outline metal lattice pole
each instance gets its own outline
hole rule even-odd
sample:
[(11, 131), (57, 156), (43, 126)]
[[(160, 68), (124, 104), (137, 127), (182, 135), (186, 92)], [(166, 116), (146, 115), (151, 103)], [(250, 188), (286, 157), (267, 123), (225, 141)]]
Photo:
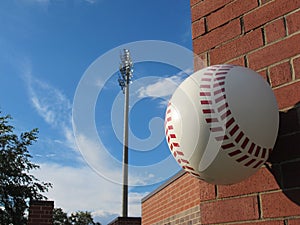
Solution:
[(133, 74), (133, 64), (131, 59), (129, 50), (128, 49), (124, 49), (122, 55), (121, 53), (120, 75), (118, 81), (124, 94), (124, 100), (125, 98), (124, 107), (124, 117), (123, 150), (123, 191), (122, 212), (122, 216), (124, 217), (128, 217), (128, 122), (129, 100), (129, 87)]

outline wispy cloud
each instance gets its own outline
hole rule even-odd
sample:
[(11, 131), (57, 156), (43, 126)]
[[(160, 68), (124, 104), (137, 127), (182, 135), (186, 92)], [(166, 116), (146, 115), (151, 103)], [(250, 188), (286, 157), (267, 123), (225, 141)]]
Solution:
[(68, 148), (76, 149), (74, 137), (71, 124), (71, 113), (72, 105), (70, 101), (63, 92), (54, 87), (49, 84), (38, 79), (32, 76), (30, 72), (27, 72), (26, 77), (27, 85), (29, 93), (29, 97), (33, 107), (36, 111), (44, 120), (49, 125), (63, 133), (65, 139), (60, 143), (64, 143)]
[(164, 97), (171, 96), (176, 89), (179, 85), (187, 76), (188, 73), (189, 75), (192, 71), (192, 69), (187, 69), (186, 71), (182, 71), (175, 75), (166, 78), (162, 78), (158, 79), (159, 80), (154, 83), (149, 84), (146, 86), (142, 87), (138, 90), (138, 94), (140, 98), (150, 97), (155, 98), (160, 98)]
[(158, 107), (163, 108), (165, 108), (169, 100), (169, 98), (184, 79), (193, 72), (193, 69), (189, 68), (176, 74), (166, 78), (160, 78), (154, 82), (146, 85), (140, 88), (137, 92), (138, 98), (144, 98), (148, 97), (153, 98), (161, 98), (160, 105), (159, 103)]

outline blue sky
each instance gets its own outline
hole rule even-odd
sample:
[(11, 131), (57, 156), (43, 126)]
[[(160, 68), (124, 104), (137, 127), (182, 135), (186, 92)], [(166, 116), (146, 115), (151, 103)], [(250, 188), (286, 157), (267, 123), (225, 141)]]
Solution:
[[(106, 58), (119, 52), (125, 47), (129, 47), (134, 63), (134, 77), (131, 90), (130, 123), (132, 148), (130, 152), (130, 173), (129, 216), (141, 216), (140, 199), (178, 171), (179, 167), (171, 157), (162, 133), (166, 102), (174, 90), (185, 77), (192, 72), (193, 62), (192, 57), (187, 56), (186, 51), (192, 48), (191, 37), (189, 1), (181, 0), (177, 1), (165, 0), (144, 1), (132, 0), (128, 1), (88, 0), (5, 0), (0, 2), (0, 21), (1, 25), (0, 42), (0, 110), (12, 115), (17, 133), (37, 127), (40, 131), (38, 142), (30, 148), (33, 159), (42, 168), (34, 173), (42, 180), (53, 182), (53, 188), (46, 196), (55, 201), (55, 207), (61, 207), (68, 212), (83, 210), (91, 211), (96, 218), (105, 223), (121, 213), (121, 200), (122, 188), (120, 184), (121, 168), (119, 163), (122, 159), (122, 141), (123, 121), (123, 95), (117, 83), (118, 73), (112, 69), (115, 73), (105, 74), (105, 69), (94, 70)], [(86, 115), (80, 114), (85, 105), (80, 99), (82, 95), (88, 97), (89, 87), (80, 92), (81, 85), (92, 76), (96, 79), (94, 85), (98, 93), (93, 110)], [(88, 135), (90, 127), (80, 127), (71, 115), (79, 111), (79, 124), (89, 117), (95, 126), (97, 133), (96, 140)], [(103, 67), (119, 68), (119, 57), (114, 57)], [(167, 162), (167, 166), (159, 167), (160, 162)], [(102, 141), (100, 148), (97, 137)], [(170, 58), (170, 64), (165, 58)], [(149, 61), (146, 57), (154, 59)], [(104, 150), (108, 155), (102, 154)], [(78, 108), (74, 107), (75, 102)]]

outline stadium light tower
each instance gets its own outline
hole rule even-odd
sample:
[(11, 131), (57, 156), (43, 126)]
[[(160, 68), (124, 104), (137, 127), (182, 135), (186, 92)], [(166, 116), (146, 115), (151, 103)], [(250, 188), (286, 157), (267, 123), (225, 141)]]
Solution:
[(128, 217), (128, 120), (129, 98), (129, 86), (131, 82), (131, 80), (133, 76), (133, 64), (131, 59), (129, 50), (124, 48), (123, 53), (120, 57), (121, 58), (120, 69), (119, 68), (120, 74), (118, 80), (120, 86), (124, 94), (124, 100), (125, 98), (124, 107), (124, 122), (123, 145), (123, 191), (122, 212), (122, 216), (124, 217)]

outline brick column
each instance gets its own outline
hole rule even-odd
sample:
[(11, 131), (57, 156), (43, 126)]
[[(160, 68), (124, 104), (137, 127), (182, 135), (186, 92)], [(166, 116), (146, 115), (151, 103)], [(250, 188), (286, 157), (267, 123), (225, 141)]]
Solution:
[(53, 223), (53, 214), (54, 202), (52, 201), (31, 201), (30, 204), (29, 213), (29, 217), (27, 225), (52, 225)]

